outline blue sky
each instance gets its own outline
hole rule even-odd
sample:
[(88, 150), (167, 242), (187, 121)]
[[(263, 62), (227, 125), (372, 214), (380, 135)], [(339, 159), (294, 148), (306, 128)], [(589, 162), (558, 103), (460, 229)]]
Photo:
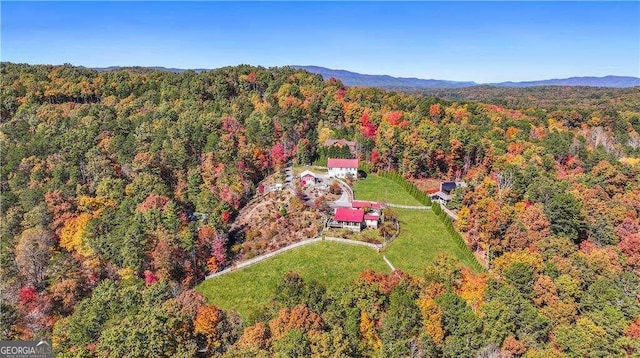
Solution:
[(95, 67), (122, 65), (160, 66), (182, 68), (213, 68), (244, 63), (263, 66), (298, 65), (315, 65), (372, 74), (484, 82), (515, 81), (582, 76), (624, 75), (640, 77), (640, 2), (297, 2), (1, 2), (1, 61), (55, 64), (67, 63)]

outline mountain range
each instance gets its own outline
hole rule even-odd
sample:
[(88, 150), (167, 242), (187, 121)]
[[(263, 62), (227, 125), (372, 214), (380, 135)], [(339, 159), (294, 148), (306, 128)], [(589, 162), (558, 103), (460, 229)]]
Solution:
[[(499, 87), (520, 87), (553, 86), (579, 86), (621, 88), (640, 86), (640, 78), (636, 77), (622, 76), (588, 77), (573, 77), (561, 79), (552, 79), (535, 81), (487, 83), (478, 83), (471, 81), (456, 81), (398, 77), (386, 75), (378, 75), (362, 74), (345, 70), (339, 70), (316, 66), (307, 66), (291, 65), (292, 68), (305, 70), (309, 72), (321, 75), (325, 80), (333, 77), (340, 80), (348, 86), (417, 89), (430, 89), (463, 88), (484, 85)], [(133, 67), (139, 70), (160, 70), (180, 73), (187, 69), (156, 67)], [(110, 71), (124, 68), (117, 66), (101, 68), (93, 68), (98, 71)], [(209, 69), (194, 69), (195, 72), (203, 72)]]
[(640, 86), (640, 78), (636, 77), (618, 76), (592, 77), (574, 77), (562, 79), (552, 79), (535, 81), (517, 82), (483, 83), (478, 83), (470, 81), (455, 81), (427, 79), (396, 77), (385, 75), (372, 75), (364, 74), (343, 70), (337, 70), (316, 66), (298, 66), (294, 65), (293, 68), (302, 69), (321, 75), (326, 79), (333, 77), (341, 80), (345, 85), (352, 86), (374, 87), (427, 88), (457, 88), (470, 87), (480, 85), (489, 85), (499, 87), (524, 87), (547, 86), (582, 86), (623, 88)]

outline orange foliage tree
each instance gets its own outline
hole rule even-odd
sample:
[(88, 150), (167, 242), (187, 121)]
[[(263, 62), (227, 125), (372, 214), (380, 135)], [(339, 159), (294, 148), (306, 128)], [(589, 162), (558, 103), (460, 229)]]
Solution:
[(478, 313), (483, 302), (484, 293), (486, 289), (487, 275), (485, 274), (476, 274), (466, 267), (461, 267), (461, 273), (462, 277), (461, 282), (456, 292), (472, 309), (476, 313)]
[(295, 329), (305, 332), (319, 332), (324, 328), (324, 324), (320, 316), (310, 310), (304, 305), (298, 305), (292, 308), (285, 308), (281, 309), (277, 317), (268, 323), (273, 338), (278, 339), (283, 336), (288, 330)]

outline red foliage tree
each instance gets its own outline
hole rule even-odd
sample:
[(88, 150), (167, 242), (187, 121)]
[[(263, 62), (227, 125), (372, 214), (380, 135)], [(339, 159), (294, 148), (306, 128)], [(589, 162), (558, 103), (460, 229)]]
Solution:
[(618, 246), (627, 257), (626, 265), (631, 267), (640, 273), (640, 233), (637, 233), (633, 235), (628, 235), (623, 238), (618, 244)]
[(282, 143), (277, 143), (272, 147), (271, 152), (271, 156), (272, 162), (275, 166), (279, 166), (283, 164), (286, 160), (286, 154), (283, 147)]
[(152, 263), (158, 277), (164, 279), (173, 279), (176, 274), (184, 256), (184, 252), (176, 245), (174, 243), (163, 240), (160, 240), (151, 252)]
[(376, 137), (377, 127), (371, 122), (369, 114), (365, 112), (365, 113), (362, 114), (361, 121), (361, 133), (367, 138), (374, 138)]
[(398, 111), (393, 111), (389, 113), (388, 114), (386, 118), (387, 122), (392, 125), (395, 126), (399, 125), (403, 115), (402, 112)]
[(149, 270), (145, 270), (144, 273), (144, 279), (146, 284), (149, 285), (155, 284), (158, 280), (158, 278), (156, 275), (156, 274)]
[(28, 306), (37, 300), (38, 295), (36, 289), (32, 286), (25, 286), (20, 289), (18, 293), (19, 304), (22, 306)]
[(441, 106), (437, 103), (433, 104), (431, 104), (429, 110), (429, 114), (432, 119), (439, 119), (442, 117), (443, 111)]
[(255, 71), (251, 71), (247, 76), (247, 82), (252, 83), (252, 84), (256, 82), (257, 78), (257, 73)]
[(378, 160), (379, 160), (380, 156), (378, 151), (374, 149), (371, 153), (371, 159), (370, 157), (371, 162), (375, 164)]
[(222, 235), (217, 235), (213, 243), (213, 256), (216, 260), (218, 265), (221, 266), (225, 265), (227, 260), (227, 238)]
[(639, 317), (634, 321), (629, 324), (629, 325), (626, 329), (624, 335), (628, 337), (636, 339), (640, 339), (640, 317)]

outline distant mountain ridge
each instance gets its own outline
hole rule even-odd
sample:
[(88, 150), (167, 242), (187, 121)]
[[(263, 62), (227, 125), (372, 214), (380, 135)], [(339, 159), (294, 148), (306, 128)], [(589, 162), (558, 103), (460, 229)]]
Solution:
[(441, 80), (395, 77), (384, 75), (371, 75), (342, 70), (335, 70), (317, 66), (299, 66), (295, 65), (290, 67), (298, 69), (303, 69), (313, 73), (322, 75), (324, 79), (334, 77), (341, 80), (345, 85), (352, 86), (374, 87), (419, 88), (457, 88), (470, 87), (480, 85), (487, 85), (499, 87), (525, 87), (548, 86), (579, 86), (624, 88), (640, 86), (640, 78), (636, 77), (620, 76), (590, 77), (574, 77), (563, 79), (554, 79), (534, 81), (489, 83), (481, 84), (471, 81), (465, 82)]
[[(581, 77), (573, 77), (562, 79), (553, 79), (533, 81), (513, 82), (513, 81), (494, 83), (478, 83), (471, 81), (456, 81), (398, 77), (386, 75), (378, 75), (362, 74), (345, 70), (339, 70), (316, 66), (306, 66), (292, 65), (288, 67), (302, 70), (321, 75), (325, 80), (333, 77), (340, 80), (347, 86), (393, 88), (437, 89), (458, 88), (464, 88), (482, 85), (486, 85), (498, 87), (515, 87), (519, 88), (545, 86), (582, 86), (593, 87), (626, 88), (640, 86), (640, 77), (614, 76), (595, 77), (591, 76)], [(154, 66), (145, 67), (137, 66), (110, 66), (112, 67), (92, 68), (98, 71), (112, 71), (122, 69), (155, 70), (179, 73), (189, 69), (169, 68)], [(212, 69), (190, 69), (196, 72), (208, 71)]]
[(339, 79), (346, 85), (351, 86), (374, 87), (405, 87), (428, 88), (451, 88), (468, 87), (478, 85), (477, 83), (470, 81), (463, 82), (461, 81), (455, 81), (428, 79), (394, 77), (386, 75), (374, 75), (364, 74), (343, 70), (335, 70), (317, 66), (301, 66), (293, 65), (289, 67), (305, 70), (309, 72), (322, 75), (325, 80), (332, 77)]
[(501, 87), (523, 87), (546, 86), (580, 86), (601, 87), (624, 88), (640, 86), (640, 78), (624, 76), (611, 76), (597, 77), (588, 76), (584, 77), (573, 77), (562, 79), (538, 80), (540, 81), (508, 82), (494, 83), (489, 85)]

